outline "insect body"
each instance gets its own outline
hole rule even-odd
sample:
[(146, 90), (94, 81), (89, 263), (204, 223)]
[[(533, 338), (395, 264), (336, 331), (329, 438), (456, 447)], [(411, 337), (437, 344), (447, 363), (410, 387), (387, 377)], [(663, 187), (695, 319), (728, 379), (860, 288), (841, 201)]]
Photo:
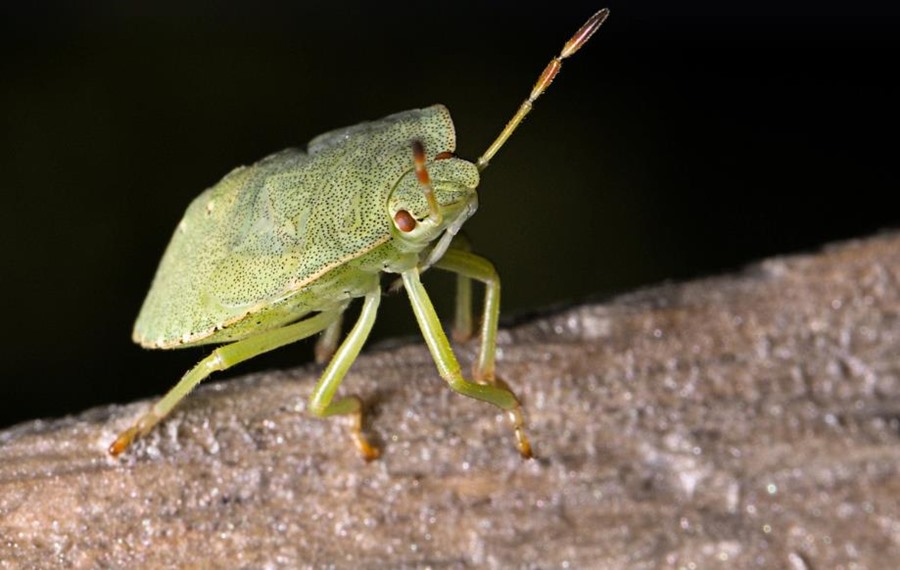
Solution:
[[(330, 360), (311, 396), (310, 409), (316, 416), (351, 415), (355, 418), (354, 441), (365, 459), (377, 458), (378, 452), (362, 435), (362, 404), (356, 396), (333, 399), (339, 384), (361, 349), (374, 322), (381, 295), (380, 274), (398, 273), (440, 374), (456, 392), (494, 404), (509, 413), (521, 455), (532, 456), (520, 404), (511, 391), (495, 379), (494, 362), (499, 306), (499, 277), (490, 262), (452, 243), (457, 231), (476, 209), (479, 175), (560, 70), (561, 61), (581, 48), (609, 14), (603, 9), (589, 19), (545, 69), (528, 98), (487, 151), (474, 164), (456, 157), (454, 127), (447, 109), (440, 105), (398, 113), (379, 120), (329, 132), (310, 141), (306, 152), (289, 149), (270, 156), (249, 167), (238, 168), (192, 202), (168, 246), (135, 325), (133, 339), (144, 347), (168, 349), (214, 343), (223, 344), (184, 375), (180, 382), (111, 444), (110, 453), (117, 455), (166, 416), (175, 405), (211, 373), (297, 340), (321, 333), (316, 352), (318, 361)], [(468, 301), (469, 282), (474, 279), (487, 285), (474, 382), (465, 379), (419, 276), (430, 266), (459, 274), (462, 300)], [(360, 317), (342, 343), (338, 344), (342, 313), (353, 299), (364, 298)], [(464, 312), (457, 333), (468, 334)]]

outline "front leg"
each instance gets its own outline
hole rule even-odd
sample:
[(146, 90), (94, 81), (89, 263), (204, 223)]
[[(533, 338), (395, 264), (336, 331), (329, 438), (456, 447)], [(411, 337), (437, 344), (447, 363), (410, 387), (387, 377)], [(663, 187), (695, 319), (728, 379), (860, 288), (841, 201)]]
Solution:
[[(496, 340), (499, 318), (500, 296), (500, 285), (499, 276), (492, 263), (483, 257), (462, 249), (450, 248), (434, 266), (439, 269), (457, 273), (458, 283), (457, 314), (457, 327), (461, 319), (461, 313), (466, 312), (471, 313), (471, 289), (470, 280), (475, 279), (485, 284), (485, 297), (480, 334), (481, 338), (479, 355), (474, 370), (474, 379), (479, 382), (495, 383), (495, 366)], [(463, 322), (472, 323), (470, 318)]]
[[(532, 458), (532, 452), (525, 430), (525, 422), (520, 403), (516, 397), (509, 389), (493, 384), (480, 384), (468, 381), (461, 374), (460, 367), (429, 298), (421, 282), (418, 268), (413, 268), (402, 273), (403, 284), (410, 298), (413, 310), (427, 344), (441, 376), (453, 390), (470, 397), (491, 403), (507, 412), (514, 429), (518, 449), (523, 458)], [(493, 330), (489, 337), (492, 344), (496, 336), (496, 316), (493, 324), (488, 324)], [(493, 345), (489, 350), (492, 372), (493, 368)], [(452, 253), (448, 251), (442, 260)]]

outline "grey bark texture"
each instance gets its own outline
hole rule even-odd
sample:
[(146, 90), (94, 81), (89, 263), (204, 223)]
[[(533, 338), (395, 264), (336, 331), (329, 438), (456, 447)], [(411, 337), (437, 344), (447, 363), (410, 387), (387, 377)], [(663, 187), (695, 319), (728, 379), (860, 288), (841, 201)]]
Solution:
[[(587, 304), (538, 316), (501, 332), (499, 371), (522, 398), (537, 459), (525, 462), (516, 453), (507, 419), (490, 406), (452, 393), (440, 380), (423, 344), (412, 342), (366, 351), (353, 367), (341, 389), (361, 395), (370, 405), (366, 431), (383, 449), (382, 459), (367, 464), (356, 455), (344, 420), (316, 420), (303, 413), (318, 370), (315, 366), (244, 377), (204, 386), (189, 397), (162, 425), (116, 461), (104, 449), (150, 402), (90, 410), (78, 416), (23, 424), (0, 433), (0, 568), (275, 568), (280, 567), (429, 568), (900, 568), (900, 233), (827, 247), (821, 253), (768, 260), (738, 274), (652, 288), (601, 303)], [(459, 345), (461, 360), (471, 362), (476, 344)]]

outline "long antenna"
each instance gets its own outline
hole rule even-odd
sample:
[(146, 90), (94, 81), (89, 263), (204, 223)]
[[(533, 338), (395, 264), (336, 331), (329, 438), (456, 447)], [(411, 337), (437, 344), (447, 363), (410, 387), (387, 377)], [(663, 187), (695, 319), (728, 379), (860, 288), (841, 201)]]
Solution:
[(562, 61), (575, 53), (584, 45), (603, 23), (609, 14), (609, 10), (605, 8), (592, 15), (566, 43), (559, 54), (552, 59), (537, 80), (529, 96), (521, 105), (516, 113), (494, 141), (477, 161), (476, 165), (479, 171), (484, 170), (494, 156), (518, 127), (531, 110), (535, 101), (545, 92), (561, 69)]

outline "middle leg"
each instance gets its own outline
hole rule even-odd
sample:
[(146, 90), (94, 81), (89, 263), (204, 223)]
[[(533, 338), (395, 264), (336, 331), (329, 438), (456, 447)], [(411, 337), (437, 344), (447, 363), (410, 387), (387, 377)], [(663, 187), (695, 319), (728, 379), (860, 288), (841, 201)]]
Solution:
[(346, 396), (333, 402), (337, 389), (353, 362), (357, 357), (373, 326), (380, 302), (381, 288), (377, 287), (367, 294), (358, 320), (348, 335), (338, 348), (315, 387), (309, 401), (309, 408), (312, 414), (319, 417), (326, 417), (336, 415), (352, 415), (354, 419), (352, 436), (360, 453), (367, 461), (375, 459), (380, 455), (378, 448), (371, 445), (362, 433), (363, 417), (361, 400), (356, 396)]

